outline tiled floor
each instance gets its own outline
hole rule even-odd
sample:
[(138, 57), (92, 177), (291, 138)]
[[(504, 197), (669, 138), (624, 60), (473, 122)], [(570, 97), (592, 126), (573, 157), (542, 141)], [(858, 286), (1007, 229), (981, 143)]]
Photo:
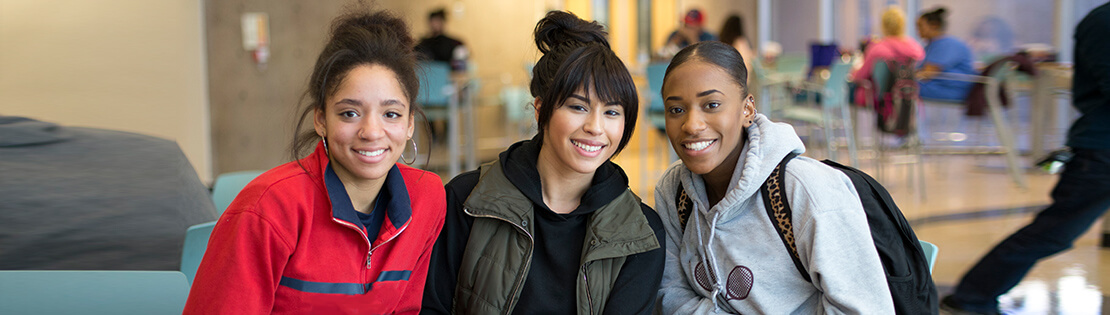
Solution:
[[(925, 198), (911, 183), (907, 166), (888, 166), (880, 180), (891, 193), (905, 215), (913, 224), (918, 237), (940, 246), (933, 277), (942, 295), (950, 291), (965, 271), (996, 243), (1029, 221), (1034, 213), (1050, 202), (1049, 193), (1058, 177), (1037, 171), (1027, 171), (1028, 188), (1023, 190), (1016, 187), (1005, 172), (1003, 160), (1000, 156), (979, 156), (929, 155), (924, 158)], [(1097, 224), (1078, 241), (1073, 249), (1041, 261), (1016, 288), (1001, 298), (1004, 311), (1014, 314), (1102, 314), (1104, 297), (1103, 288), (1110, 285), (1110, 251), (1097, 247), (1102, 224)], [(655, 182), (669, 163), (669, 147), (661, 133), (646, 124), (647, 119), (641, 119), (635, 135), (623, 153), (614, 159), (630, 175), (630, 187), (650, 205), (654, 202), (653, 193)], [(877, 171), (868, 150), (861, 151), (861, 169), (874, 175)], [(810, 148), (805, 155), (824, 159), (824, 149)], [(485, 159), (493, 159), (498, 150), (492, 149), (482, 153)], [(1031, 157), (1024, 157), (1022, 163), (1029, 166)], [(933, 121), (931, 126), (953, 124)], [(970, 125), (964, 124), (956, 128), (971, 129)], [(841, 155), (838, 160), (846, 161), (848, 157)]]

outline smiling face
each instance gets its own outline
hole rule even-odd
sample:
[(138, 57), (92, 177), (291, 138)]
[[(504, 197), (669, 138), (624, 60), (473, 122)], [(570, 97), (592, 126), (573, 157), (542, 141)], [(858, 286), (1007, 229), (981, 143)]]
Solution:
[(344, 183), (358, 185), (369, 182), (382, 181), (399, 158), (414, 131), (413, 117), (410, 113), (410, 104), (395, 73), (386, 67), (375, 65), (359, 65), (348, 72), (333, 94), (327, 96), (323, 111), (316, 110), (314, 124), (317, 134), (327, 139), (329, 159), (333, 168)]
[[(554, 109), (544, 132), (540, 154), (540, 163), (553, 163), (560, 169), (583, 174), (592, 174), (599, 166), (612, 157), (622, 139), (625, 126), (624, 107), (615, 102), (605, 103), (591, 90), (588, 94), (580, 87), (577, 91)], [(537, 99), (536, 106), (549, 106)]]
[(736, 80), (718, 66), (696, 59), (677, 66), (667, 77), (663, 89), (666, 132), (675, 151), (687, 168), (696, 174), (730, 177), (744, 145), (743, 131), (750, 125), (755, 113), (754, 100)]

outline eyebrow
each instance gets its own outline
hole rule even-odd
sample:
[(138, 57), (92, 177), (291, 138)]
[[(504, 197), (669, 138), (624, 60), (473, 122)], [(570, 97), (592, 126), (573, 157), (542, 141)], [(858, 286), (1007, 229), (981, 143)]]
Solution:
[[(334, 103), (337, 105), (346, 104), (346, 105), (363, 106), (363, 104), (360, 100), (354, 99), (345, 98)], [(381, 106), (397, 106), (404, 107), (404, 103), (399, 100), (395, 99), (389, 99), (382, 101)]]
[(588, 98), (577, 94), (574, 94), (569, 97), (572, 98), (573, 98), (581, 100), (581, 101), (589, 103), (590, 101)]
[[(700, 92), (696, 94), (696, 97), (702, 97), (707, 96), (714, 93), (723, 94), (723, 93), (717, 90), (713, 89), (705, 91), (701, 92)], [(664, 100), (672, 100), (681, 101), (682, 99), (681, 97), (677, 96), (669, 96)]]

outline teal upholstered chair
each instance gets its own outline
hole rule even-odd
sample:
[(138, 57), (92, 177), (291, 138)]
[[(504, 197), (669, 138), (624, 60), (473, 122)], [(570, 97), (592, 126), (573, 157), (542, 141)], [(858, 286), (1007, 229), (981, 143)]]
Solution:
[(181, 314), (189, 292), (189, 285), (184, 275), (178, 271), (65, 271), (20, 270), (16, 271), (0, 271), (0, 314)]

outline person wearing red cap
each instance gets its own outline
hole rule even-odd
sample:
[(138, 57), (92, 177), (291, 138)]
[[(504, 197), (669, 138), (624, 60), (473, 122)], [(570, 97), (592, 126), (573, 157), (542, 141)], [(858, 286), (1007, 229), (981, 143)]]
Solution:
[(685, 47), (701, 41), (710, 41), (717, 40), (717, 36), (704, 30), (704, 15), (699, 9), (691, 9), (685, 15), (682, 21), (682, 26), (678, 29), (670, 34), (666, 43), (658, 52), (659, 57), (669, 59), (675, 55), (680, 50)]

